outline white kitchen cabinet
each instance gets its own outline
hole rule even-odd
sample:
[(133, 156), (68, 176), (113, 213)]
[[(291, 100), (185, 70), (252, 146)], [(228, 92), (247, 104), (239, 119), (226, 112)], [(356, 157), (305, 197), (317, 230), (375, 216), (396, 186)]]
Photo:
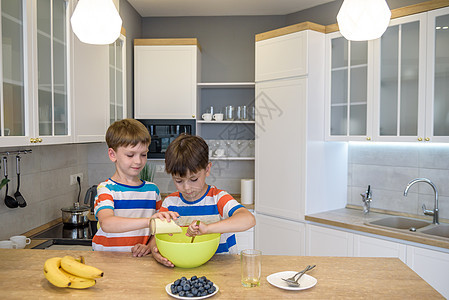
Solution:
[(21, 1), (2, 1), (2, 8), (2, 79), (3, 83), (0, 104), (0, 139), (2, 146), (20, 146), (36, 144), (47, 144), (66, 143), (72, 141), (72, 130), (70, 121), (71, 107), (71, 97), (69, 87), (70, 28), (69, 23), (70, 9), (66, 0), (46, 1), (38, 1), (25, 0)]
[(348, 41), (338, 32), (326, 34), (326, 52), (325, 56), (326, 64), (326, 94), (325, 127), (327, 140), (370, 140), (372, 135), (372, 103), (373, 99), (372, 94), (372, 87), (368, 84), (372, 82), (373, 72), (373, 66), (372, 62), (373, 56), (372, 43), (367, 41)]
[(200, 50), (197, 39), (192, 39), (138, 39), (134, 40), (134, 87), (135, 91), (134, 112), (134, 118), (139, 119), (196, 119), (197, 84), (200, 80)]
[(243, 232), (239, 232), (235, 233), (237, 245), (238, 252), (240, 253), (240, 251), (247, 249), (254, 249), (254, 228), (252, 228), (248, 230)]
[[(324, 138), (324, 34), (313, 30), (307, 30), (303, 32), (286, 34), (297, 35), (306, 41), (307, 52), (301, 51), (290, 57), (293, 61), (302, 59), (295, 57), (303, 54), (307, 60), (307, 74), (291, 77), (260, 81), (256, 81), (256, 122), (255, 129), (256, 133), (255, 146), (256, 161), (255, 168), (255, 212), (291, 220), (302, 221), (305, 213), (311, 213), (344, 207), (346, 203), (347, 157), (347, 145), (343, 143), (325, 143)], [(256, 43), (256, 70), (263, 61), (277, 60), (272, 53), (265, 51), (259, 52), (258, 44), (266, 41), (262, 40)], [(278, 41), (286, 48), (284, 41), (273, 36), (270, 40)], [(332, 190), (332, 198), (325, 193)], [(288, 63), (284, 66), (288, 70)]]
[(113, 43), (109, 45), (109, 100), (109, 124), (127, 117), (127, 100), (126, 93), (127, 95), (126, 76), (126, 38), (125, 34), (126, 32), (123, 27), (120, 37)]
[(407, 265), (411, 268), (421, 277), (446, 298), (449, 298), (449, 253), (445, 253), (428, 249), (407, 245)]
[(255, 238), (255, 248), (262, 251), (263, 255), (291, 255), (302, 256), (305, 252), (304, 241), (305, 227), (304, 223), (281, 219), (280, 218), (268, 216), (257, 213), (256, 215)]
[(447, 29), (449, 25), (449, 7), (431, 11), (427, 13), (427, 65), (426, 76), (427, 80), (426, 89), (426, 130), (425, 137), (434, 142), (449, 142), (449, 103), (448, 99), (449, 91), (449, 30)]
[(307, 224), (306, 227), (306, 255), (311, 256), (353, 256), (353, 234), (348, 232)]
[(353, 239), (354, 245), (354, 257), (396, 257), (400, 259), (406, 264), (406, 245), (391, 241), (355, 234), (354, 235)]
[(426, 105), (425, 101), (426, 77), (426, 30), (426, 12), (392, 20), (388, 28), (381, 38), (373, 42), (375, 50), (375, 68), (374, 85), (375, 97), (373, 115), (374, 124), (373, 128), (375, 141), (421, 141), (425, 139), (425, 115)]
[[(308, 49), (308, 31), (300, 31), (293, 33), (274, 37), (268, 39), (258, 40), (258, 36), (256, 36), (255, 75), (256, 82), (275, 79), (297, 76), (306, 75), (308, 71), (307, 67), (308, 65), (307, 59)], [(270, 60), (266, 58), (270, 56)]]
[(109, 50), (108, 45), (94, 45), (82, 43), (75, 35), (74, 38), (73, 75), (74, 99), (74, 112), (73, 116), (76, 142), (99, 142), (104, 141), (104, 137), (109, 124)]

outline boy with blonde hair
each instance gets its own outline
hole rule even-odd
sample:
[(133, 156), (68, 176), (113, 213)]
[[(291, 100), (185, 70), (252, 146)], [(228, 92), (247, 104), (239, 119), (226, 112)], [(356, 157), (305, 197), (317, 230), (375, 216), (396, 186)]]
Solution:
[(93, 251), (111, 251), (132, 252), (133, 256), (140, 257), (150, 253), (150, 248), (147, 244), (149, 240), (149, 222), (151, 218), (170, 219), (176, 219), (178, 214), (173, 212), (162, 212), (156, 213), (162, 203), (158, 187), (153, 183), (144, 181), (139, 178), (140, 172), (147, 163), (147, 153), (151, 138), (149, 132), (143, 124), (133, 119), (124, 119), (115, 122), (109, 127), (106, 133), (106, 140), (108, 147), (108, 155), (110, 160), (115, 163), (116, 171), (112, 177), (98, 185), (94, 211), (96, 217), (99, 222), (100, 226), (92, 241)]
[[(165, 156), (165, 164), (166, 172), (171, 175), (178, 192), (169, 195), (163, 202), (160, 212), (177, 212), (180, 216), (177, 223), (181, 226), (188, 226), (187, 235), (192, 236), (211, 233), (221, 233), (220, 243), (216, 253), (228, 253), (233, 254), (237, 253), (237, 246), (234, 232), (245, 231), (255, 225), (255, 219), (252, 213), (239, 203), (227, 192), (206, 184), (206, 179), (210, 174), (212, 165), (209, 161), (207, 144), (201, 137), (183, 134), (178, 137), (168, 146)], [(170, 261), (160, 255), (153, 238), (150, 242), (153, 257), (162, 264), (169, 267), (174, 267)], [(196, 226), (197, 220), (201, 222)]]

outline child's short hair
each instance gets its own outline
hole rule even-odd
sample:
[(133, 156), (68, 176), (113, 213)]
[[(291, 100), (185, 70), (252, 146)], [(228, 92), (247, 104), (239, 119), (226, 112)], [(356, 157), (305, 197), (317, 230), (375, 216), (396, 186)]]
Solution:
[(140, 122), (134, 119), (125, 119), (116, 121), (108, 127), (105, 137), (108, 147), (113, 149), (117, 152), (117, 148), (121, 146), (126, 147), (130, 145), (135, 146), (140, 143), (144, 144), (149, 145), (151, 141), (151, 137), (146, 127)]
[(206, 169), (209, 162), (209, 149), (207, 143), (200, 137), (186, 134), (182, 134), (168, 145), (165, 155), (165, 168), (167, 173), (173, 175), (177, 175), (182, 177), (186, 176), (188, 171), (191, 173), (196, 173), (203, 169)]

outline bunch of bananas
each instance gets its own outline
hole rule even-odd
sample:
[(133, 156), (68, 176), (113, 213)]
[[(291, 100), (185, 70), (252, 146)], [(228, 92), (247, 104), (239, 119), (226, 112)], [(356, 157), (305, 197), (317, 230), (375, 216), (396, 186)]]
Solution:
[(84, 257), (77, 259), (71, 256), (64, 256), (63, 258), (57, 257), (50, 258), (45, 261), (44, 268), (44, 273), (47, 280), (54, 285), (58, 287), (66, 287), (78, 289), (83, 289), (88, 288), (96, 284), (95, 278), (103, 277), (103, 271), (102, 271), (95, 267), (85, 264)]

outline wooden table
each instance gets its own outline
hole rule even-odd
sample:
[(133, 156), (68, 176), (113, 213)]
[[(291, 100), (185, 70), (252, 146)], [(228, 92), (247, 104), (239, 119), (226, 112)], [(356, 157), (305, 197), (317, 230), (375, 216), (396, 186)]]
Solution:
[[(262, 256), (262, 278), (260, 287), (248, 288), (242, 287), (240, 283), (240, 261), (238, 255), (216, 255), (207, 263), (195, 269), (167, 268), (155, 262), (151, 256), (136, 259), (127, 253), (60, 250), (0, 249), (0, 299), (70, 298), (74, 297), (118, 299), (174, 299), (165, 293), (165, 285), (182, 276), (206, 276), (219, 286), (219, 292), (210, 299), (291, 299), (306, 298), (313, 299), (358, 298), (389, 299), (393, 298), (412, 299), (444, 299), (440, 294), (397, 258), (316, 257), (298, 256)], [(77, 256), (82, 255), (86, 258), (86, 263), (96, 266), (105, 272), (105, 276), (99, 279), (94, 287), (84, 290), (78, 290), (66, 288), (57, 288), (48, 283), (43, 274), (43, 264), (47, 258), (65, 255)], [(286, 291), (273, 286), (267, 282), (266, 277), (271, 274), (282, 271), (303, 269), (308, 264), (318, 265), (309, 274), (317, 279), (318, 283), (312, 288), (300, 291)]]

